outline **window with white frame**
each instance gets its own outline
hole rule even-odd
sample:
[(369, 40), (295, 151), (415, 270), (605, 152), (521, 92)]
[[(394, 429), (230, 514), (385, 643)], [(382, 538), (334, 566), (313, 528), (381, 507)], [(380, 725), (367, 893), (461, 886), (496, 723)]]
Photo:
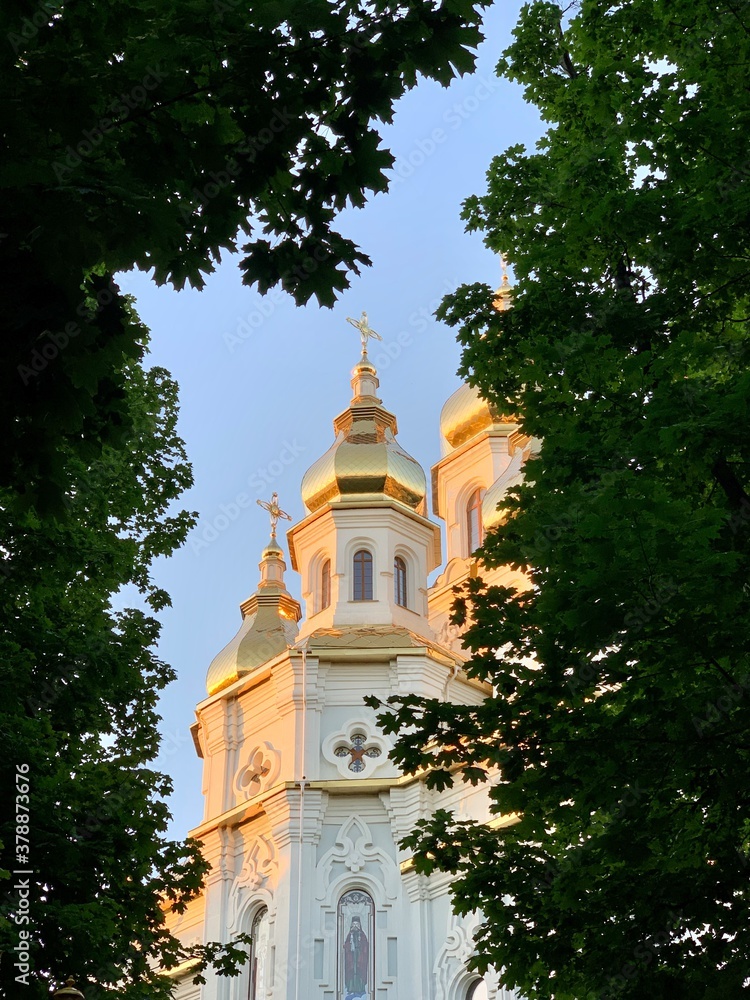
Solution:
[(360, 549), (353, 555), (353, 601), (373, 600), (373, 556), (367, 549)]
[(251, 939), (249, 1000), (259, 1000), (266, 995), (269, 942), (269, 918), (268, 909), (264, 907), (258, 911), (253, 920), (251, 928)]
[(319, 610), (323, 610), (329, 607), (331, 602), (331, 564), (330, 559), (325, 559), (322, 564), (320, 571), (320, 585)]
[(471, 494), (466, 505), (466, 524), (467, 556), (471, 557), (477, 549), (481, 546), (483, 539), (482, 502), (485, 491), (478, 487)]
[(486, 983), (483, 979), (475, 981), (470, 985), (466, 995), (466, 1000), (488, 1000), (488, 991)]
[(400, 556), (396, 556), (394, 560), (394, 595), (395, 603), (404, 608), (408, 607), (407, 592), (407, 568), (405, 560)]

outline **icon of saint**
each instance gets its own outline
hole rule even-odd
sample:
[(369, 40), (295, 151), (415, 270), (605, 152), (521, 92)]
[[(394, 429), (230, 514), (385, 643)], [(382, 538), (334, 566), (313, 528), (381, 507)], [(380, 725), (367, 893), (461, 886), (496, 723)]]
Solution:
[(361, 925), (361, 918), (355, 914), (351, 920), (350, 928), (344, 943), (344, 964), (345, 1000), (364, 1000), (367, 995), (369, 964), (369, 943)]

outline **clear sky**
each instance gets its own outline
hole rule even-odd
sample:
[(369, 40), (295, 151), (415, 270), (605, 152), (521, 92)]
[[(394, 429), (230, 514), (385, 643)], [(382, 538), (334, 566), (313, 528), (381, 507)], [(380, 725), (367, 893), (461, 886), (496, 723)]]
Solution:
[[(297, 521), (305, 515), (299, 491), (302, 474), (333, 442), (332, 419), (348, 405), (350, 372), (359, 355), (358, 333), (345, 320), (367, 310), (372, 327), (383, 337), (383, 345), (371, 341), (370, 356), (378, 368), (382, 401), (398, 418), (400, 443), (428, 470), (439, 457), (438, 419), (442, 404), (459, 383), (456, 371), (461, 354), (452, 331), (431, 317), (443, 294), (466, 282), (500, 283), (500, 263), (483, 245), (480, 235), (466, 235), (460, 218), (461, 204), (468, 195), (485, 193), (485, 174), (493, 156), (516, 142), (532, 145), (542, 130), (534, 109), (524, 102), (519, 88), (494, 76), (494, 68), (516, 22), (520, 2), (508, 0), (489, 10), (476, 75), (456, 81), (448, 90), (425, 80), (401, 101), (383, 139), (397, 156), (390, 191), (374, 198), (364, 209), (347, 211), (338, 224), (374, 261), (330, 311), (313, 302), (300, 309), (277, 288), (264, 298), (242, 284), (237, 259), (225, 258), (202, 292), (156, 287), (145, 274), (122, 275), (122, 287), (136, 296), (139, 314), (152, 331), (151, 363), (167, 368), (180, 384), (181, 426), (196, 481), (182, 505), (199, 513), (200, 521), (182, 549), (156, 566), (156, 581), (171, 594), (173, 607), (164, 612), (160, 656), (175, 667), (178, 678), (161, 697), (164, 743), (157, 765), (174, 778), (172, 835), (180, 839), (202, 820), (201, 766), (188, 735), (196, 704), (206, 696), (205, 679), (210, 660), (232, 638), (241, 621), (238, 604), (256, 589), (260, 553), (269, 535), (268, 516), (254, 501), (278, 491), (280, 504)], [(299, 579), (290, 567), (285, 537), (279, 535), (287, 557), (287, 587), (299, 599)]]

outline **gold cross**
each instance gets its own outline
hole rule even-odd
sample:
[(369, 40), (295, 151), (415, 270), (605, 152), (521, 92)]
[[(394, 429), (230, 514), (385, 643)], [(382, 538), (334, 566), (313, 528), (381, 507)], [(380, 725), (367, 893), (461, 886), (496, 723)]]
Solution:
[(359, 321), (347, 316), (347, 322), (359, 330), (361, 338), (362, 352), (363, 357), (367, 355), (367, 342), (370, 337), (382, 342), (382, 337), (372, 329), (369, 325), (367, 313), (364, 310)]
[(291, 516), (280, 508), (278, 504), (278, 494), (274, 491), (270, 501), (257, 500), (257, 504), (269, 513), (271, 522), (271, 537), (276, 538), (276, 526), (280, 518), (292, 520)]

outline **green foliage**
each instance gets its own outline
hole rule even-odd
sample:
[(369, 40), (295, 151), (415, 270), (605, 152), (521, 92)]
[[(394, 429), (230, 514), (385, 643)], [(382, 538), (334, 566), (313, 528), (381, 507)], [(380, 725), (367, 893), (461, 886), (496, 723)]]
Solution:
[[(113, 611), (112, 596), (124, 585), (133, 585), (155, 611), (168, 603), (168, 596), (150, 581), (150, 561), (180, 545), (193, 521), (192, 514), (172, 512), (173, 502), (192, 481), (182, 442), (176, 434), (176, 386), (162, 369), (145, 370), (134, 360), (121, 373), (128, 430), (116, 446), (106, 445), (98, 458), (86, 462), (73, 448), (59, 458), (70, 482), (61, 516), (41, 517), (23, 498), (5, 489), (0, 495), (0, 551), (3, 557), (0, 646), (5, 696), (0, 705), (0, 777), (5, 805), (0, 822), (3, 867), (10, 871), (0, 904), (0, 992), (4, 996), (48, 997), (49, 975), (59, 981), (72, 971), (87, 988), (87, 996), (167, 997), (169, 983), (151, 970), (157, 960), (171, 966), (191, 955), (165, 929), (161, 900), (171, 900), (179, 909), (199, 890), (206, 867), (196, 843), (175, 844), (164, 838), (169, 816), (164, 800), (171, 790), (169, 779), (148, 766), (158, 753), (156, 702), (174, 672), (154, 655), (159, 623), (139, 609)], [(21, 930), (29, 933), (30, 976), (16, 981), (23, 969), (15, 966)], [(212, 945), (196, 953), (196, 958), (223, 962), (234, 952)], [(127, 309), (125, 316), (145, 349), (146, 333)], [(21, 888), (28, 892), (28, 911), (21, 903)], [(17, 871), (31, 871), (26, 886)]]
[(53, 504), (66, 487), (57, 445), (61, 438), (91, 445), (118, 434), (126, 417), (117, 372), (121, 361), (138, 356), (138, 345), (118, 316), (119, 298), (105, 293), (112, 274), (136, 267), (152, 271), (156, 282), (201, 287), (221, 255), (242, 245), (245, 281), (264, 291), (279, 282), (301, 304), (314, 295), (328, 307), (368, 257), (332, 227), (346, 205), (362, 205), (371, 193), (385, 190), (393, 156), (381, 146), (378, 125), (391, 119), (394, 102), (423, 75), (445, 82), (473, 67), (472, 50), (480, 39), (478, 10), (485, 0), (422, 0), (408, 5), (381, 0), (363, 5), (355, 0), (272, 0), (136, 0), (127, 4), (106, 0), (92, 4), (7, 0), (0, 12), (0, 125), (5, 151), (0, 167), (4, 211), (0, 235), (0, 287), (4, 325), (0, 417), (13, 434), (0, 466), (0, 484), (10, 484), (20, 465), (29, 471), (24, 489), (36, 505)]
[(750, 15), (747, 4), (686, 0), (641, 0), (619, 5), (583, 0), (565, 21), (555, 3), (528, 3), (498, 70), (521, 84), (550, 127), (535, 151), (513, 146), (491, 163), (486, 194), (466, 202), (464, 217), (493, 250), (507, 252), (517, 276), (513, 310), (497, 314), (488, 287), (468, 286), (447, 297), (440, 311), (465, 346), (463, 373), (504, 412), (520, 414), (525, 432), (544, 441), (510, 503), (511, 515), (484, 543), (484, 565), (523, 567), (532, 587), (522, 595), (472, 579), (456, 610), (456, 621), (467, 619), (472, 671), (495, 691), (479, 708), (394, 702), (390, 726), (403, 731), (396, 751), (406, 768), (435, 767), (435, 782), (462, 768), (494, 768), (493, 809), (521, 819), (499, 831), (435, 814), (409, 840), (421, 869), (455, 871), (458, 906), (484, 911), (478, 953), (531, 999), (744, 997), (750, 975), (750, 901), (748, 896), (750, 632), (750, 439), (748, 417), (750, 394), (750, 107), (746, 82), (750, 56)]

